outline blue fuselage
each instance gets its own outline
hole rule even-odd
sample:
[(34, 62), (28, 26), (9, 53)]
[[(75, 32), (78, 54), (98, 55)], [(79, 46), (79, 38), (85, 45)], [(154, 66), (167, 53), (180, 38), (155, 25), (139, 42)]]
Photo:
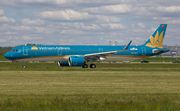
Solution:
[[(79, 55), (83, 55), (90, 54), (106, 52), (122, 50), (125, 46), (94, 46), (88, 45), (90, 46), (84, 45), (26, 45), (22, 46), (14, 47), (12, 50), (5, 54), (5, 57), (13, 61), (67, 61), (67, 58), (71, 56)], [(169, 49), (162, 51), (158, 53), (154, 53), (153, 50), (157, 50), (160, 48), (151, 48), (141, 45), (143, 46), (129, 46), (129, 48), (125, 51), (121, 52), (117, 52), (117, 53), (111, 56), (106, 56), (106, 59), (103, 60), (114, 61), (127, 61), (139, 59), (144, 58), (162, 53), (169, 51)]]

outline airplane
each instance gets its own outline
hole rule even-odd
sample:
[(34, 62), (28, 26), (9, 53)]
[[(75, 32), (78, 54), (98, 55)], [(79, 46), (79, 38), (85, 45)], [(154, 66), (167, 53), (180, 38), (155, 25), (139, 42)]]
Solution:
[(163, 43), (167, 26), (167, 24), (160, 24), (160, 25), (152, 35), (143, 45), (137, 46), (130, 46), (132, 40), (125, 46), (121, 46), (95, 45), (26, 45), (14, 47), (11, 51), (7, 52), (4, 56), (6, 58), (13, 61), (17, 61), (24, 62), (23, 66), (21, 67), (25, 68), (26, 66), (26, 62), (29, 61), (58, 61), (58, 65), (61, 66), (80, 66), (83, 68), (88, 68), (87, 62), (90, 62), (90, 68), (96, 68), (96, 66), (93, 62), (102, 61), (120, 61), (118, 62), (126, 61), (130, 61), (138, 59), (146, 58), (151, 56), (158, 55), (162, 53), (167, 52), (170, 50), (165, 47), (163, 47)]

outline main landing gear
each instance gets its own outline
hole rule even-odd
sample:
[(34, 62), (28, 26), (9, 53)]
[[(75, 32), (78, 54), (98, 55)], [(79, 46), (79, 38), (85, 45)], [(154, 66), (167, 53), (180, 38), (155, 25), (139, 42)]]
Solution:
[(96, 68), (96, 65), (95, 64), (91, 64), (90, 67), (91, 68)]
[(88, 68), (88, 65), (86, 64), (85, 63), (83, 67), (82, 65), (82, 68)]
[[(96, 65), (95, 64), (91, 64), (90, 67), (91, 68), (96, 68)], [(82, 65), (82, 68), (88, 68), (88, 65), (86, 64), (85, 63), (83, 67)]]

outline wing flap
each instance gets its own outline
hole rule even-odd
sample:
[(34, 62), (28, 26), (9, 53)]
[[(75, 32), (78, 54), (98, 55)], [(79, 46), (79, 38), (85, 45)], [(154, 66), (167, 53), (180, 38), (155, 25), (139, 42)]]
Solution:
[(83, 55), (85, 57), (87, 58), (85, 59), (99, 59), (101, 57), (106, 58), (106, 56), (113, 55), (119, 52), (121, 52), (126, 51), (129, 47), (132, 41), (132, 40), (123, 48), (125, 49), (115, 51), (103, 52), (99, 53), (95, 53)]

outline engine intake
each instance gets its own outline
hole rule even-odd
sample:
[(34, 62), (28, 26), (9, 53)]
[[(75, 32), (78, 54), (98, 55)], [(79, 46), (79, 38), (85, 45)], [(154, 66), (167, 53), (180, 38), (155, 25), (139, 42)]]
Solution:
[(85, 61), (84, 57), (76, 56), (71, 56), (71, 58), (70, 56), (68, 60), (69, 66), (84, 66), (85, 62)]

